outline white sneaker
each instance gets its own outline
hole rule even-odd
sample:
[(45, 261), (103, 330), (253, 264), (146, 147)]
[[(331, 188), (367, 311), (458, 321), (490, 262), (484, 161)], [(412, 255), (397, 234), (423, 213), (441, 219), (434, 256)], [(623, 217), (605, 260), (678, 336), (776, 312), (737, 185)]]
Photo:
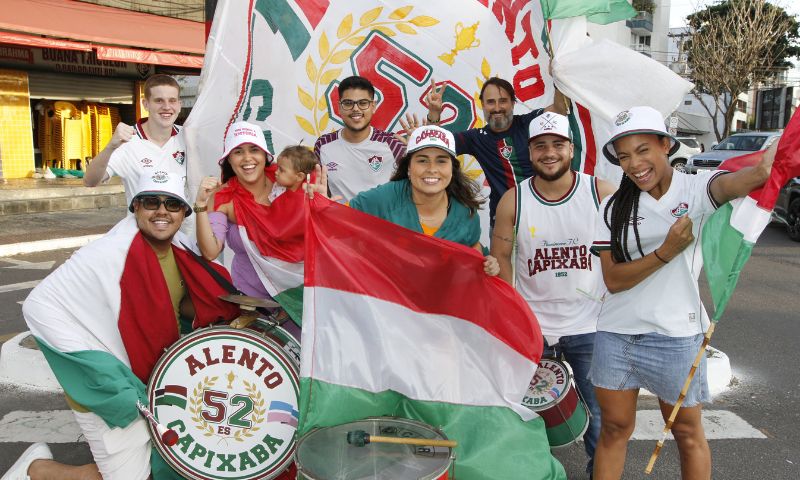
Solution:
[(53, 459), (52, 454), (47, 444), (39, 442), (31, 445), (26, 449), (20, 457), (0, 479), (1, 480), (28, 480), (28, 470), (30, 466), (35, 460), (44, 459)]

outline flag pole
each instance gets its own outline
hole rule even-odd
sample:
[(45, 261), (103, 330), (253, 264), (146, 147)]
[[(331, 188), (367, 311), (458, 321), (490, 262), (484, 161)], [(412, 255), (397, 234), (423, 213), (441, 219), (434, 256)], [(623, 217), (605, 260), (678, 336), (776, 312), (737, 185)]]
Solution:
[(705, 335), (701, 346), (698, 352), (676, 403), (662, 432), (662, 436), (655, 447), (644, 472), (649, 475), (652, 471), (655, 463), (665, 442), (667, 436), (671, 430), (673, 424), (679, 410), (685, 398), (691, 382), (708, 345), (715, 329), (716, 323), (711, 323)]

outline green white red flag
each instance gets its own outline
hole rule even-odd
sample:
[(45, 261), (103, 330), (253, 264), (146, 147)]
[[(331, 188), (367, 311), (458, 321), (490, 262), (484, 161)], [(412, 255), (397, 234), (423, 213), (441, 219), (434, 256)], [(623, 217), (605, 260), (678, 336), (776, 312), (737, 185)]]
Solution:
[(458, 479), (565, 479), (563, 467), (551, 456), (542, 419), (520, 404), (538, 364), (543, 344), (538, 323), (524, 300), (507, 283), (483, 273), (483, 257), (473, 249), (448, 241), (426, 236), (317, 196), (311, 203), (307, 222), (299, 435), (315, 427), (336, 425), (373, 416), (397, 416), (418, 420), (442, 429), (449, 438), (457, 440), (456, 463)]
[[(734, 200), (720, 207), (709, 219), (703, 228), (702, 239), (702, 248), (704, 259), (704, 267), (715, 308), (711, 321), (718, 323), (732, 295), (741, 272), (759, 236), (769, 222), (781, 188), (792, 178), (800, 175), (800, 114), (796, 111), (780, 138), (770, 177), (762, 188), (753, 191), (746, 197)], [(721, 170), (735, 171), (758, 163), (764, 155), (764, 150), (727, 160), (720, 165)]]

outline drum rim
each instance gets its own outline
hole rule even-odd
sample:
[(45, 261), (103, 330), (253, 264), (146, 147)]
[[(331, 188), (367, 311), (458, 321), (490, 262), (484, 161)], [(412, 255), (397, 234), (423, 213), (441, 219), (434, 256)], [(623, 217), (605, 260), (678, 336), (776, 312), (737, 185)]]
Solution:
[[(212, 334), (242, 335), (258, 342), (268, 342), (277, 343), (272, 339), (266, 336), (259, 335), (253, 330), (246, 328), (239, 329), (226, 326), (212, 326), (199, 328), (184, 336), (167, 348), (154, 366), (146, 386), (146, 392), (148, 405), (155, 417), (155, 409), (153, 408), (155, 389), (154, 379), (172, 354), (186, 347), (186, 343), (191, 341), (200, 336)], [(152, 443), (163, 460), (171, 467), (191, 479), (204, 480), (210, 479), (206, 475), (200, 476), (195, 472), (187, 469), (185, 465), (173, 460), (171, 455), (166, 454), (173, 447), (166, 447), (156, 439), (158, 435), (151, 424), (147, 421)], [(273, 479), (285, 472), (294, 460), (297, 446), (296, 431), (292, 438), (293, 444), (287, 449), (285, 458), (272, 473), (267, 473), (251, 478), (256, 479)], [(283, 349), (280, 345), (274, 344), (273, 348), (275, 353), (282, 358), (283, 362), (288, 366), (287, 370), (294, 382), (299, 398), (299, 369), (296, 364)]]
[[(440, 429), (418, 420), (410, 419), (404, 417), (390, 416), (372, 416), (361, 419), (342, 423), (325, 427), (316, 427), (302, 435), (295, 443), (295, 450), (294, 457), (295, 465), (298, 477), (301, 473), (306, 480), (327, 480), (311, 476), (303, 469), (299, 457), (301, 443), (312, 434), (321, 431), (359, 422), (363, 422), (372, 420), (381, 421), (389, 420), (414, 424), (428, 430), (432, 431), (438, 435), (444, 440), (449, 440), (446, 434)], [(443, 447), (448, 449), (449, 453), (449, 460), (445, 466), (444, 470), (438, 471), (419, 478), (419, 480), (435, 480), (441, 478), (445, 473), (449, 472), (455, 461), (455, 452), (454, 448), (448, 447)]]
[[(576, 390), (576, 396), (577, 394), (577, 387), (574, 381), (574, 376), (571, 367), (567, 362), (551, 358), (541, 358), (537, 371), (541, 366), (542, 362), (550, 362), (563, 367), (566, 377), (566, 384), (568, 387), (563, 390), (556, 399), (549, 403), (543, 404), (539, 406), (529, 406), (524, 404), (521, 405), (534, 412), (539, 412), (556, 406), (566, 398), (568, 392), (573, 389)], [(529, 388), (523, 398), (523, 402), (526, 397), (531, 398), (527, 395)]]
[[(584, 436), (589, 427), (591, 419), (591, 415), (589, 411), (588, 406), (581, 400), (578, 404), (583, 407), (586, 415), (586, 420), (581, 432), (571, 441), (564, 444), (558, 445), (550, 445), (550, 449), (559, 449), (567, 447), (575, 443)], [(549, 435), (548, 437), (548, 445), (549, 443)]]

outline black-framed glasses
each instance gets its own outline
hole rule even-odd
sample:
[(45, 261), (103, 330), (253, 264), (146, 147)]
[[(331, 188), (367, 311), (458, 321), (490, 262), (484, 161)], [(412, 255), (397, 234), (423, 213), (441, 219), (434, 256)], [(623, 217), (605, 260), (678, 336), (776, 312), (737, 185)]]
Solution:
[(357, 101), (349, 100), (341, 100), (339, 104), (343, 110), (348, 110), (346, 111), (352, 110), (357, 105), (360, 110), (366, 110), (374, 101), (367, 99), (361, 99)]
[(146, 210), (158, 210), (161, 204), (164, 204), (165, 208), (168, 212), (177, 212), (181, 211), (185, 208), (185, 204), (182, 200), (172, 197), (166, 197), (162, 200), (159, 196), (140, 196), (138, 199), (140, 205)]

